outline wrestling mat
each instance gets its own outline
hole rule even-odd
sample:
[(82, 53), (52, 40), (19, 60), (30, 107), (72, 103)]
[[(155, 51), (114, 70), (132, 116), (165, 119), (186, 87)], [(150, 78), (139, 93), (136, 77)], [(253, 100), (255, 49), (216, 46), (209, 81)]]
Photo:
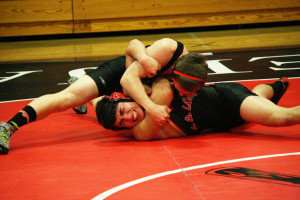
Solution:
[[(0, 155), (0, 199), (48, 200), (52, 199), (75, 200), (93, 199), (152, 200), (241, 200), (259, 199), (264, 200), (295, 200), (300, 198), (300, 125), (282, 128), (271, 128), (249, 123), (228, 132), (207, 133), (190, 137), (144, 142), (135, 141), (127, 131), (107, 131), (97, 124), (94, 112), (89, 106), (87, 115), (76, 115), (72, 109), (54, 114), (43, 120), (35, 122), (21, 128), (12, 138), (10, 145), (11, 149), (8, 155)], [(210, 70), (209, 82), (238, 81), (251, 89), (256, 85), (262, 83), (270, 83), (283, 76), (290, 77), (290, 87), (278, 105), (288, 107), (300, 105), (300, 49), (277, 49), (279, 50), (211, 53), (207, 53)], [(66, 81), (69, 75), (79, 75), (99, 65), (100, 62), (0, 64), (0, 70), (0, 121), (6, 121), (33, 99), (44, 94), (60, 91), (66, 87)]]

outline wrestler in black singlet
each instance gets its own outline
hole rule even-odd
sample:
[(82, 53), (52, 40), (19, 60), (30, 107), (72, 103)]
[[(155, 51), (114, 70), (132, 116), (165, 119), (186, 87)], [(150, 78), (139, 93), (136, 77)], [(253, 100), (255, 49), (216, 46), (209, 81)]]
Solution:
[[(121, 92), (123, 91), (121, 86), (120, 83), (121, 78), (124, 73), (126, 69), (125, 62), (126, 64), (126, 58), (125, 56), (121, 56), (108, 61), (107, 61), (102, 64), (96, 69), (86, 74), (88, 75), (94, 80), (97, 85), (99, 93), (99, 96), (105, 95), (109, 95), (114, 92)], [(158, 74), (162, 73), (166, 71), (172, 66), (182, 53), (184, 48), (183, 44), (177, 41), (177, 48), (173, 56), (167, 65), (164, 66), (158, 73)]]
[(195, 135), (206, 129), (223, 130), (227, 130), (236, 126), (241, 125), (245, 122), (240, 115), (240, 106), (245, 98), (252, 95), (256, 95), (240, 84), (236, 83), (218, 83), (210, 86), (205, 86), (194, 95), (180, 96), (178, 91), (174, 89), (174, 98), (171, 104), (172, 108), (172, 112), (170, 114), (170, 119), (188, 135)]

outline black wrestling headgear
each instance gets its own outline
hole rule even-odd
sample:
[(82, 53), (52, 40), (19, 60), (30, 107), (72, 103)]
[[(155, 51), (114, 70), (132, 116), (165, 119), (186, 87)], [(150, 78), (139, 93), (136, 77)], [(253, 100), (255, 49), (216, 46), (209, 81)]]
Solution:
[(103, 125), (104, 128), (114, 130), (119, 129), (117, 130), (129, 129), (127, 128), (122, 128), (114, 126), (114, 124), (116, 120), (116, 106), (117, 106), (119, 102), (130, 102), (134, 101), (130, 98), (125, 96), (126, 95), (120, 92), (114, 92), (116, 93), (112, 93), (111, 96), (106, 96), (100, 100), (97, 104), (96, 109), (96, 113), (99, 124)]

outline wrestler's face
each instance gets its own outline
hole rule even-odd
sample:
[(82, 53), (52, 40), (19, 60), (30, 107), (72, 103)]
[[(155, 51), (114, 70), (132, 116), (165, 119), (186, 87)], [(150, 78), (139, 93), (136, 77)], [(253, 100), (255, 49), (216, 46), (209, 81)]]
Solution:
[(121, 127), (132, 128), (142, 120), (144, 119), (145, 115), (143, 110), (137, 103), (133, 102), (119, 102), (116, 108), (116, 120), (114, 124), (117, 127)]

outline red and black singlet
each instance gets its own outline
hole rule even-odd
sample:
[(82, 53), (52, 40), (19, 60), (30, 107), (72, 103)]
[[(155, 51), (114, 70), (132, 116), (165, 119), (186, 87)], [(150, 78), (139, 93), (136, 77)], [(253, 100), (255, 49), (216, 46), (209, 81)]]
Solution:
[(193, 135), (198, 134), (202, 131), (207, 129), (220, 130), (226, 130), (234, 127), (243, 124), (244, 120), (240, 116), (240, 106), (244, 99), (249, 96), (254, 94), (242, 85), (235, 83), (220, 83), (215, 85), (205, 86), (195, 94), (191, 95), (180, 96), (178, 91), (174, 88), (174, 97), (171, 104), (172, 108), (172, 112), (170, 114), (170, 119), (188, 135)]

